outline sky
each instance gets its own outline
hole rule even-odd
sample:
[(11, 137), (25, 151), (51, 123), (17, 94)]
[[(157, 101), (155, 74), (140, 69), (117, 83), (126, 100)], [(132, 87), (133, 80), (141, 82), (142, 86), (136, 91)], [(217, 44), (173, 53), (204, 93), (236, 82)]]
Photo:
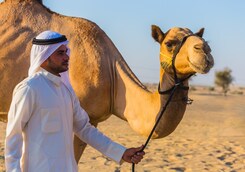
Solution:
[(117, 0), (61, 0), (43, 0), (44, 5), (54, 11), (64, 15), (84, 18), (96, 23), (106, 33), (116, 46), (132, 70), (141, 81), (155, 83), (159, 82), (159, 44), (155, 42), (151, 36), (151, 25), (157, 25), (165, 32), (169, 29), (176, 26), (181, 27), (186, 27), (195, 32), (204, 26), (205, 30), (203, 37), (210, 45), (215, 62), (214, 66), (209, 73), (204, 75), (199, 74), (191, 79), (190, 83), (194, 85), (201, 85), (214, 86), (215, 72), (222, 70), (226, 67), (231, 68), (234, 79), (233, 85), (238, 86), (245, 86), (245, 54), (243, 54), (245, 50), (245, 0), (204, 0), (206, 1), (190, 0), (125, 0), (121, 1)]

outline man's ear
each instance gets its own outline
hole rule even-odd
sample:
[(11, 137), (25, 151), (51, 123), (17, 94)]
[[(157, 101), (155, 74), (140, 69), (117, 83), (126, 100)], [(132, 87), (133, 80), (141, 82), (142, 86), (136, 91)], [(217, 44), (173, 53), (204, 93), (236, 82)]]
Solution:
[(204, 32), (204, 28), (202, 28), (197, 32), (194, 34), (200, 37), (202, 37)]
[(164, 38), (164, 34), (165, 35), (159, 27), (155, 25), (152, 25), (151, 28), (152, 32), (152, 36), (154, 39), (156, 41), (161, 44)]

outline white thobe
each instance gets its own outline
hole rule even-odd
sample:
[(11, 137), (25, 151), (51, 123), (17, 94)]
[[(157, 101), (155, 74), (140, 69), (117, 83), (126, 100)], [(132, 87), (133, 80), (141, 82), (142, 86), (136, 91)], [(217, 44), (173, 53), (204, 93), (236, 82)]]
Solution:
[(6, 133), (5, 160), (6, 168), (7, 172), (76, 172), (78, 171), (77, 164), (74, 157), (73, 142), (73, 131), (82, 140), (101, 152), (108, 157), (119, 163), (126, 148), (123, 146), (114, 142), (100, 132), (89, 123), (89, 118), (86, 112), (81, 108), (77, 97), (72, 89), (66, 87), (58, 76), (56, 76), (42, 69), (42, 70), (33, 76), (26, 79), (17, 85), (13, 93), (13, 97), (8, 116), (8, 121)]

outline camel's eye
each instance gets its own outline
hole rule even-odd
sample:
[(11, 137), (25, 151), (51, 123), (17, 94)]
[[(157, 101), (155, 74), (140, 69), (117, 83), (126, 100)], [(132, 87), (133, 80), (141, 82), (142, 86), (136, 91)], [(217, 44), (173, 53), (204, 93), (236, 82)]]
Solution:
[(174, 46), (173, 42), (167, 41), (169, 42), (165, 42), (166, 47), (169, 52), (171, 52), (172, 51)]
[(172, 48), (172, 45), (174, 45), (170, 42), (166, 42), (165, 44), (167, 48), (170, 48), (168, 49)]

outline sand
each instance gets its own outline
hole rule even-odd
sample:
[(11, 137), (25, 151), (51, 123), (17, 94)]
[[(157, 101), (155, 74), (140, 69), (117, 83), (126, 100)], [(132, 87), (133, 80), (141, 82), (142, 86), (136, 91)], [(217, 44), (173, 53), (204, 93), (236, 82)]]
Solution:
[[(207, 171), (212, 172), (245, 172), (245, 95), (229, 95), (225, 97), (218, 94), (212, 94), (204, 92), (192, 91), (190, 94), (190, 98), (194, 99), (193, 104), (188, 106), (184, 117), (177, 129), (170, 135), (162, 139), (155, 140), (151, 140), (148, 147), (145, 149), (146, 155), (142, 162), (136, 165), (136, 172), (203, 172)], [(124, 163), (121, 166), (110, 160), (88, 145), (79, 163), (79, 171), (88, 172), (100, 171), (101, 172), (127, 172), (131, 171), (131, 164)], [(100, 124), (98, 128), (103, 132), (114, 140), (128, 147), (135, 146), (139, 146), (145, 143), (146, 138), (138, 135), (130, 129), (127, 123), (113, 116), (108, 120)], [(0, 172), (4, 171), (4, 141), (6, 124), (1, 122), (0, 125)]]

